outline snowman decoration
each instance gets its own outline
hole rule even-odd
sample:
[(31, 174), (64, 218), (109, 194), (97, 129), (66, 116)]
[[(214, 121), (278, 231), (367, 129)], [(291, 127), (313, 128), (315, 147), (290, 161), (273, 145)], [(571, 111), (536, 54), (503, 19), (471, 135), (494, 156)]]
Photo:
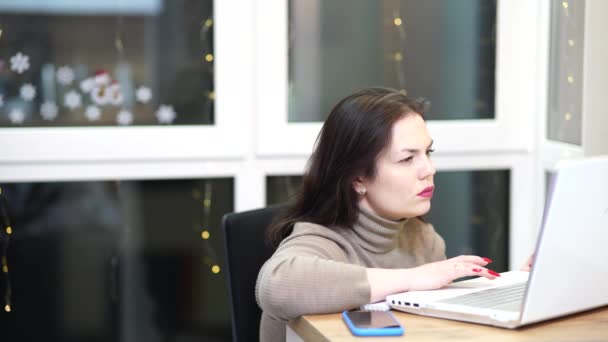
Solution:
[(123, 104), (124, 97), (121, 91), (120, 85), (116, 80), (112, 80), (108, 72), (104, 70), (100, 70), (95, 73), (95, 75), (86, 79), (81, 82), (81, 90), (85, 93), (89, 94), (92, 102), (98, 106), (103, 106), (107, 105), (120, 106)]

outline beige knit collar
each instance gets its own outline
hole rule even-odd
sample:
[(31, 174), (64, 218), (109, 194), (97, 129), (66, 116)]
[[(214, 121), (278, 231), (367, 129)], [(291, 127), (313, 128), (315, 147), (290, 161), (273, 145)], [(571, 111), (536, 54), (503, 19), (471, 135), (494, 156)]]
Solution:
[(364, 249), (377, 253), (386, 253), (393, 249), (397, 246), (398, 236), (409, 219), (404, 219), (397, 221), (390, 220), (379, 216), (366, 210), (361, 208), (357, 220), (353, 226), (352, 229)]

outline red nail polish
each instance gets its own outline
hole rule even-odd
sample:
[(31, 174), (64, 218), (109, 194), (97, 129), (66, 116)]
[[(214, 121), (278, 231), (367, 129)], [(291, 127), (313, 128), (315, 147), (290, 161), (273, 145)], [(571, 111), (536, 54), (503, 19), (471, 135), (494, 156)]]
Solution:
[(492, 263), (492, 260), (486, 257), (481, 258), (488, 263)]
[(500, 277), (500, 274), (492, 270), (488, 270), (488, 273), (494, 276)]
[(472, 269), (473, 272), (481, 272), (481, 269), (477, 268)]

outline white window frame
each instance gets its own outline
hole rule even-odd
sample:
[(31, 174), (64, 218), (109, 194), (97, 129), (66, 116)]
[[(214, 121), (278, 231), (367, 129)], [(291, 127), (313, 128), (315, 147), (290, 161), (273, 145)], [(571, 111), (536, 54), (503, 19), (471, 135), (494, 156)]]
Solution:
[[(534, 123), (529, 123), (531, 117), (536, 113), (537, 73), (537, 62), (534, 58), (538, 50), (537, 37), (521, 39), (538, 31), (538, 19), (540, 7), (537, 2), (517, 0), (515, 1), (499, 1), (497, 19), (496, 107), (495, 119), (471, 120), (439, 120), (429, 121), (428, 125), (431, 132), (436, 139), (436, 149), (442, 153), (449, 153), (499, 151), (529, 151), (533, 145)], [(288, 49), (287, 0), (268, 0), (257, 3), (256, 16), (265, 20), (256, 20), (257, 42), (257, 68), (259, 76), (256, 80), (258, 123), (258, 156), (309, 155), (322, 123), (288, 123), (287, 117), (288, 85), (288, 62), (287, 53)]]
[[(213, 2), (214, 10), (215, 112), (215, 124), (207, 125), (163, 127), (159, 126), (105, 127), (12, 128), (0, 128), (0, 180), (20, 180), (22, 175), (13, 172), (20, 170), (19, 166), (38, 167), (37, 173), (43, 180), (48, 163), (65, 163), (70, 165), (62, 170), (67, 172), (63, 177), (79, 177), (83, 176), (71, 171), (73, 166), (80, 168), (93, 164), (116, 165), (123, 163), (144, 163), (154, 161), (176, 161), (210, 159), (224, 160), (244, 157), (246, 145), (238, 142), (238, 138), (245, 138), (252, 133), (247, 129), (253, 112), (253, 96), (248, 85), (253, 82), (252, 43), (254, 38), (248, 28), (253, 26), (252, 3), (233, 0)], [(107, 173), (99, 171), (92, 173), (96, 177), (106, 178), (117, 176), (110, 167)], [(237, 6), (241, 11), (233, 11)]]

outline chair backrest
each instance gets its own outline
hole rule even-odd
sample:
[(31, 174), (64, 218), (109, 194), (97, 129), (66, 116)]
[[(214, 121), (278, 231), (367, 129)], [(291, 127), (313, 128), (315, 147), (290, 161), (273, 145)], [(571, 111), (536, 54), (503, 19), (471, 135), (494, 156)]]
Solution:
[(255, 299), (255, 285), (259, 271), (265, 261), (271, 256), (275, 249), (265, 243), (265, 231), (276, 214), (286, 206), (276, 205), (265, 208), (243, 212), (226, 214), (222, 220), (222, 229), (224, 234), (231, 313), (233, 341), (257, 341), (259, 337), (259, 328), (261, 316), (261, 310), (258, 306)]

